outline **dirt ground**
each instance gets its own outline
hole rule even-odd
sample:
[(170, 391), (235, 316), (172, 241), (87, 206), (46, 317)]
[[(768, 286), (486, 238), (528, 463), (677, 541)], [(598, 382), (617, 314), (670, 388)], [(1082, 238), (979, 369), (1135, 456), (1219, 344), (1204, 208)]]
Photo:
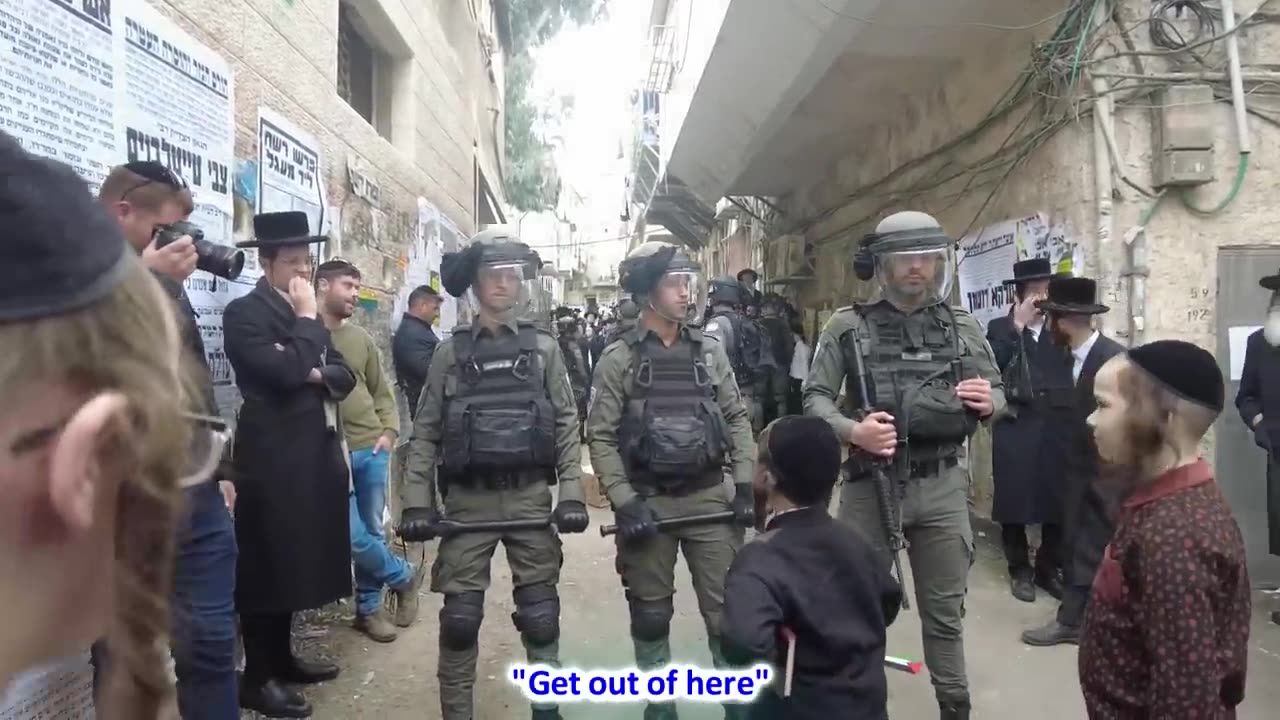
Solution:
[[(1018, 641), (1020, 631), (1049, 619), (1056, 606), (1046, 596), (1028, 605), (1009, 596), (1006, 577), (993, 538), (979, 538), (980, 558), (972, 571), (965, 639), (976, 718), (1075, 720), (1085, 717), (1076, 674), (1076, 648), (1033, 649)], [(437, 649), (436, 619), (441, 600), (423, 589), (421, 620), (389, 645), (378, 645), (352, 630), (349, 603), (314, 618), (302, 647), (305, 655), (334, 657), (344, 669), (337, 681), (309, 690), (317, 720), (379, 719), (421, 720), (439, 717), (435, 672)], [(566, 562), (560, 588), (562, 599), (562, 660), (565, 666), (624, 667), (632, 663), (626, 609), (614, 569), (612, 543), (600, 537), (597, 527), (612, 520), (608, 511), (592, 510), (592, 526), (586, 534), (564, 537)], [(476, 697), (477, 720), (502, 720), (528, 717), (527, 704), (507, 679), (507, 663), (523, 659), (523, 650), (509, 617), (513, 609), (509, 571), (499, 551), (495, 564), (482, 633)], [(1263, 605), (1280, 599), (1257, 596), (1246, 701), (1239, 714), (1241, 720), (1273, 719), (1280, 704), (1280, 628), (1265, 622)], [(710, 657), (686, 570), (676, 595), (677, 615), (672, 627), (675, 660), (710, 666)], [(938, 717), (927, 673), (915, 676), (890, 672), (891, 716), (911, 720)], [(920, 658), (919, 620), (914, 611), (904, 613), (890, 630), (889, 654)], [(634, 705), (565, 705), (561, 713), (570, 720), (640, 718), (641, 709)], [(679, 709), (684, 720), (712, 720), (723, 716), (719, 706), (686, 704)]]

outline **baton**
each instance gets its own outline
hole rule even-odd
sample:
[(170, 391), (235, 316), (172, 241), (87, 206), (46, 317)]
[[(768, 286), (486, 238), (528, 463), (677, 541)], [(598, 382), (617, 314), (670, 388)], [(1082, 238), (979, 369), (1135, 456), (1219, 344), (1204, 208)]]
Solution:
[[(709, 524), (732, 521), (736, 514), (732, 511), (721, 511), (721, 512), (675, 517), (657, 520), (655, 524), (659, 531), (679, 528), (696, 525)], [(615, 535), (618, 531), (618, 525), (605, 525), (600, 527), (600, 533), (603, 538), (611, 535)]]
[(551, 523), (551, 515), (541, 518), (507, 520), (464, 522), (445, 519), (438, 522), (431, 527), (433, 535), (430, 539), (451, 537), (463, 534), (479, 532), (499, 532), (529, 530), (537, 530), (548, 528)]

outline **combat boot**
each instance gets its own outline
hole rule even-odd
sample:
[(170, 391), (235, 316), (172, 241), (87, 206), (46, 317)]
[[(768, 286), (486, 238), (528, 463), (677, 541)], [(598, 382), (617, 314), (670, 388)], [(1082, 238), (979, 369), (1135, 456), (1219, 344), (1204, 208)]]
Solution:
[(394, 626), (381, 609), (368, 615), (357, 614), (354, 624), (354, 628), (376, 642), (383, 643), (390, 643), (398, 637)]
[(940, 702), (940, 720), (969, 720), (971, 707), (969, 701), (962, 701), (958, 702)]

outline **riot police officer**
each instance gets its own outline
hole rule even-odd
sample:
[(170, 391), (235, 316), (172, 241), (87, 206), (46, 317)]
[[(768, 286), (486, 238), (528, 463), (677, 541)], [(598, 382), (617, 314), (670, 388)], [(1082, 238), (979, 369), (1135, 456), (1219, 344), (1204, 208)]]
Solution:
[(562, 306), (557, 312), (557, 341), (565, 361), (579, 416), (580, 428), (580, 440), (585, 440), (585, 422), (591, 374), (590, 350), (585, 340), (580, 337), (578, 321), (573, 317), (569, 308)]
[(735, 278), (721, 277), (710, 281), (708, 297), (708, 316), (703, 329), (704, 334), (718, 339), (726, 352), (737, 385), (747, 408), (753, 433), (758, 433), (762, 428), (763, 413), (760, 398), (755, 390), (758, 371), (758, 355), (759, 337), (755, 324), (744, 316), (741, 311), (747, 298), (746, 289)]
[[(862, 279), (877, 279), (883, 295), (877, 302), (839, 309), (822, 329), (810, 373), (803, 387), (805, 413), (825, 418), (852, 449), (838, 515), (863, 531), (889, 564), (891, 538), (905, 534), (921, 618), (924, 652), (943, 720), (967, 720), (970, 704), (962, 641), (963, 604), (974, 550), (967, 500), (968, 476), (961, 457), (965, 441), (978, 427), (1003, 409), (1005, 400), (994, 356), (977, 321), (967, 312), (946, 303), (955, 269), (954, 244), (932, 217), (920, 212), (901, 212), (884, 219), (864, 244), (855, 266)], [(844, 404), (838, 402), (842, 387), (848, 387)]]
[[(426, 541), (437, 534), (442, 515), (458, 523), (546, 518), (553, 508), (549, 484), (559, 483), (559, 501), (552, 515), (559, 532), (582, 532), (589, 522), (582, 491), (577, 411), (564, 360), (554, 338), (524, 318), (538, 270), (529, 247), (502, 229), (488, 229), (475, 237), (465, 251), (445, 255), (441, 275), (445, 289), (457, 298), (467, 293), (478, 314), (470, 326), (460, 326), (436, 348), (409, 444), (401, 534), (407, 541)], [(560, 540), (550, 527), (533, 530), (450, 534), (441, 540), (432, 573), (431, 591), (443, 594), (438, 673), (443, 720), (471, 720), (479, 637), (491, 557), (499, 540), (504, 544), (514, 583), (514, 624), (519, 631), (530, 663), (557, 665), (560, 604), (557, 587), (563, 557)], [(534, 704), (533, 718), (560, 718), (555, 705)], [(437, 459), (440, 493), (435, 483)]]
[[(677, 549), (683, 550), (707, 632), (714, 664), (723, 666), (719, 633), (725, 576), (740, 544), (741, 529), (753, 523), (752, 481), (755, 452), (748, 416), (722, 343), (688, 325), (700, 309), (700, 268), (681, 250), (672, 244), (650, 241), (636, 248), (623, 262), (624, 290), (632, 293), (641, 310), (638, 325), (605, 349), (597, 368), (588, 423), (588, 439), (592, 463), (614, 509), (618, 529), (617, 564), (629, 606), (631, 632), (638, 667), (648, 670), (670, 663), (669, 625), (672, 618)], [(718, 522), (659, 531), (656, 520), (720, 512), (733, 509), (735, 523)], [(646, 720), (676, 718), (673, 705), (650, 704), (645, 711)], [(735, 490), (731, 501), (722, 483), (723, 466), (731, 464)]]

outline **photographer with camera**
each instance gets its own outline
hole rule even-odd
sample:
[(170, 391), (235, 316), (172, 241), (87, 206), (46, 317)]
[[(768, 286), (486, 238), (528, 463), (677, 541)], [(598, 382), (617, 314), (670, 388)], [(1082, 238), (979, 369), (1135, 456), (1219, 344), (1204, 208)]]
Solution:
[[(203, 483), (185, 491), (187, 516), (180, 529), (173, 582), (173, 605), (175, 617), (174, 649), (179, 707), (183, 720), (234, 720), (240, 717), (235, 662), (235, 613), (234, 596), (237, 550), (232, 516), (235, 488), (219, 475), (218, 482)], [(140, 161), (118, 166), (109, 173), (99, 190), (99, 199), (120, 226), (126, 239), (177, 306), (180, 336), (190, 355), (191, 368), (198, 371), (205, 406), (194, 411), (217, 416), (212, 380), (195, 311), (182, 283), (198, 268), (230, 279), (238, 275), (243, 265), (243, 252), (205, 241), (199, 228), (185, 221), (194, 208), (192, 195), (183, 179), (159, 162)], [(95, 646), (95, 665), (100, 673), (102, 658)]]

